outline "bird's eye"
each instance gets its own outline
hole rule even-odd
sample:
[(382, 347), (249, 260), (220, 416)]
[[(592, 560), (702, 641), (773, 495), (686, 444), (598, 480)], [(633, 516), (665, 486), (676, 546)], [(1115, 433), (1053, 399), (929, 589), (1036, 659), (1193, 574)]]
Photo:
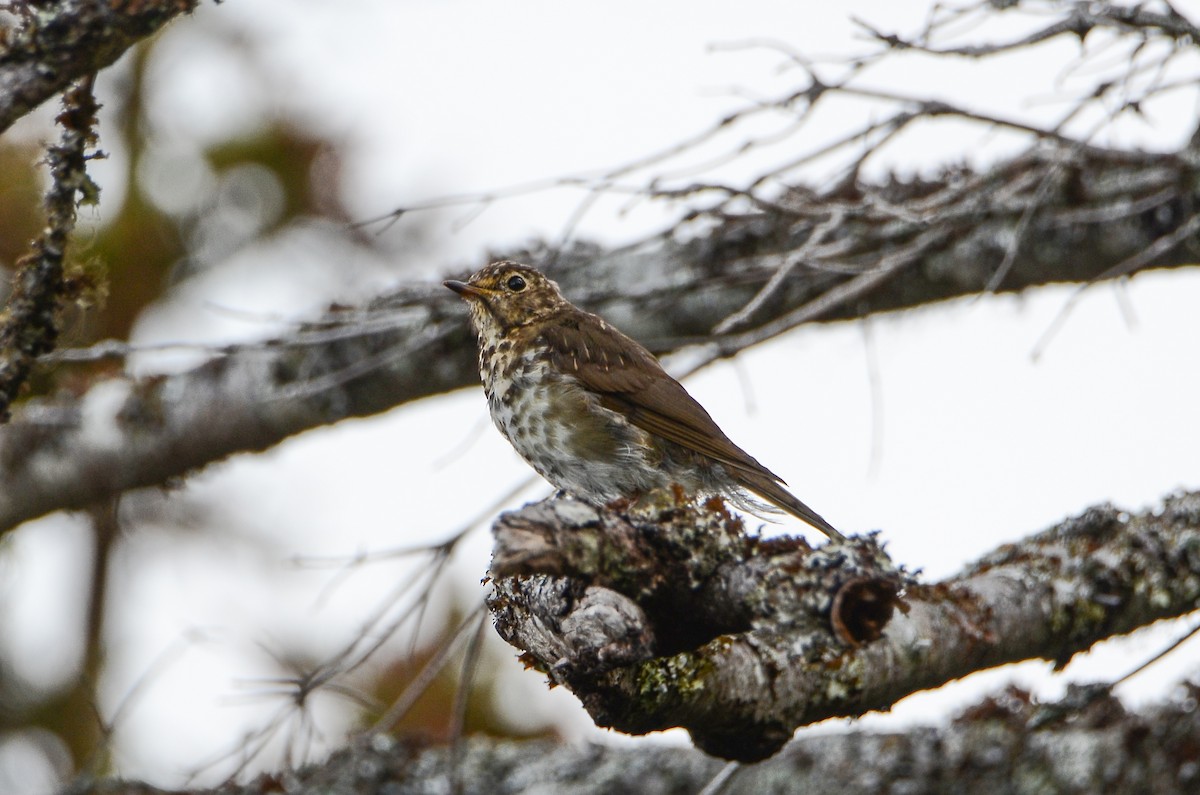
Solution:
[(526, 280), (518, 275), (513, 275), (506, 282), (508, 289), (514, 292), (519, 292), (526, 288)]

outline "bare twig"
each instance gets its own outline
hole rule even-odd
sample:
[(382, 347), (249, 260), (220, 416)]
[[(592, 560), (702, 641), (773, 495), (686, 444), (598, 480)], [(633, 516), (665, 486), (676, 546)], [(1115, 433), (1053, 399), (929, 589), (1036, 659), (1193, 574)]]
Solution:
[(746, 305), (720, 322), (712, 331), (716, 336), (743, 329), (760, 307), (776, 294), (786, 278), (800, 265), (816, 246), (824, 242), (827, 236), (844, 221), (844, 212), (839, 208), (834, 208), (829, 217), (815, 228), (809, 237), (794, 254), (788, 257), (765, 284)]
[(1132, 273), (1177, 247), (1185, 241), (1194, 240), (1200, 232), (1200, 215), (1193, 215), (1187, 222), (1172, 232), (1162, 236), (1140, 251), (1103, 272), (1087, 283), (1076, 288), (1069, 299), (1063, 306), (1034, 346), (1031, 356), (1035, 361), (1041, 357), (1049, 343), (1061, 328), (1072, 311), (1087, 289), (1101, 280), (1117, 278)]
[(459, 645), (471, 638), (477, 633), (480, 613), (486, 615), (486, 609), (481, 604), (467, 616), (414, 677), (401, 695), (375, 723), (372, 732), (385, 732), (391, 730), (402, 719), (450, 661)]

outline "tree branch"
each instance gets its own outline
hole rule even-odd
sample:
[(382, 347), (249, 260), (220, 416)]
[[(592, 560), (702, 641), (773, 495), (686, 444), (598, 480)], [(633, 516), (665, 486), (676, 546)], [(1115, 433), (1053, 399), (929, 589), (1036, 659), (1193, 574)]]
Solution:
[(707, 753), (752, 762), (775, 754), (799, 727), (831, 717), (856, 716), (889, 706), (906, 696), (1000, 664), (1040, 658), (1062, 665), (1100, 640), (1196, 609), (1200, 589), (1200, 492), (1168, 498), (1161, 509), (1131, 517), (1110, 506), (1099, 506), (1016, 545), (1003, 547), (945, 582), (920, 586), (890, 561), (873, 536), (811, 549), (800, 539), (754, 539), (717, 504), (626, 515), (597, 511), (572, 500), (546, 501), (500, 517), (494, 528), (497, 544), (492, 569), (496, 589), (490, 601), (499, 634), (527, 654), (524, 658), (576, 693), (598, 725), (636, 734), (683, 726)]
[[(1114, 29), (1122, 33), (1137, 32), (1147, 36), (1157, 34), (1188, 47), (1200, 40), (1200, 28), (1167, 4), (1167, 13), (1157, 12), (1139, 5), (1127, 6), (1105, 3), (1071, 2), (1058, 4), (1063, 10), (1063, 16), (1036, 31), (1012, 40), (985, 44), (953, 47), (932, 47), (926, 44), (940, 26), (932, 24), (917, 38), (911, 39), (881, 32), (861, 19), (853, 20), (878, 42), (896, 50), (916, 50), (936, 55), (954, 55), (973, 58), (981, 58), (1025, 48), (1068, 34), (1082, 41), (1093, 31), (1099, 29)], [(1001, 6), (990, 2), (988, 11), (1003, 11), (1018, 8), (1024, 4), (1016, 2)], [(955, 9), (960, 12), (982, 9), (981, 4)]]
[(30, 253), (19, 259), (12, 290), (0, 322), (0, 423), (9, 419), (9, 407), (23, 385), (38, 356), (53, 350), (58, 336), (59, 313), (72, 288), (65, 274), (64, 261), (68, 241), (76, 220), (76, 201), (95, 202), (99, 190), (86, 174), (87, 150), (96, 140), (94, 129), (98, 107), (92, 94), (93, 77), (88, 77), (64, 95), (64, 110), (57, 119), (63, 129), (61, 142), (47, 149), (47, 158), (52, 182), (45, 199), (47, 225), (41, 236), (32, 244)]
[(178, 15), (191, 12), (199, 0), (41, 0), (29, 3), (17, 17), (22, 26), (3, 30), (0, 40), (0, 134), (18, 119), (64, 89), (72, 82), (112, 64), (130, 47), (158, 30)]
[[(641, 187), (636, 195), (694, 200), (715, 195), (721, 200), (691, 213), (703, 231), (675, 229), (637, 245), (607, 252), (587, 245), (505, 254), (546, 268), (574, 301), (602, 315), (659, 353), (702, 342), (701, 362), (712, 362), (807, 322), (854, 318), (992, 290), (1013, 291), (1051, 282), (1091, 283), (1148, 268), (1178, 266), (1200, 262), (1200, 138), (1173, 154), (1095, 148), (1053, 130), (1032, 130), (1029, 150), (984, 172), (955, 167), (931, 179), (862, 181), (858, 172), (872, 145), (834, 186), (821, 189), (795, 184), (767, 197), (763, 185), (784, 181), (787, 165), (744, 189), (701, 183), (682, 188)], [(34, 402), (0, 433), (0, 532), (55, 509), (78, 508), (125, 490), (165, 483), (235, 453), (265, 449), (293, 434), (349, 416), (371, 415), (413, 399), (476, 383), (473, 347), (461, 309), (433, 286), (399, 292), (358, 311), (332, 310), (322, 320), (270, 345), (234, 346), (211, 352), (215, 359), (191, 372), (142, 380), (118, 379), (98, 384), (85, 396)], [(811, 85), (770, 106), (783, 111), (800, 102), (808, 111), (826, 94), (867, 91), (858, 85), (821, 83), (810, 68)], [(1186, 19), (1179, 35), (1161, 19), (1113, 12), (1112, 19), (1145, 35), (1167, 35), (1184, 49)], [(924, 98), (892, 96), (907, 120), (966, 112)], [(31, 23), (0, 58), (0, 72), (22, 52), (43, 52), (28, 42), (55, 33)], [(189, 10), (189, 3), (127, 3), (115, 5), (130, 17)], [(101, 357), (129, 351), (119, 343), (104, 343), (89, 352), (65, 352), (45, 363)], [(674, 148), (603, 176), (603, 187), (615, 190), (616, 178), (680, 152)], [(99, 6), (60, 2), (54, 9), (104, 16)]]
[[(801, 737), (772, 759), (735, 770), (720, 791), (724, 795), (754, 795), (765, 792), (836, 792), (845, 795), (878, 795), (882, 792), (985, 792), (997, 795), (1029, 791), (1031, 781), (1044, 792), (1119, 795), (1173, 795), (1194, 792), (1200, 782), (1194, 751), (1200, 744), (1200, 710), (1193, 709), (1198, 694), (1190, 687), (1187, 700), (1132, 714), (1103, 689), (1073, 687), (1061, 702), (1041, 704), (1014, 688), (983, 700), (946, 727), (917, 727), (901, 733), (850, 732), (845, 734)], [(472, 737), (454, 748), (398, 741), (383, 735), (367, 736), (321, 763), (287, 775), (290, 795), (323, 795), (328, 792), (405, 795), (453, 791), (453, 782), (461, 782), (464, 792), (553, 792), (562, 795), (589, 795), (600, 792), (699, 792), (724, 769), (722, 763), (693, 750), (660, 745), (606, 746)], [(102, 780), (71, 789), (80, 795), (167, 795), (166, 791), (134, 782)], [(245, 785), (220, 787), (219, 793), (259, 793), (279, 788), (277, 773)], [(217, 795), (218, 790), (187, 790), (194, 795)]]
[[(398, 291), (360, 310), (336, 309), (286, 340), (214, 350), (215, 359), (191, 371), (159, 378), (105, 380), (82, 397), (33, 402), (0, 432), (0, 528), (6, 529), (56, 509), (82, 508), (97, 499), (134, 488), (162, 484), (234, 453), (266, 449), (291, 435), (348, 417), (375, 414), (412, 400), (476, 383), (474, 347), (461, 306), (438, 286)], [(826, 236), (863, 265), (857, 273), (810, 266), (808, 258), (753, 312), (758, 328), (728, 337), (710, 337), (714, 324), (751, 302), (785, 260), (808, 239), (793, 215), (781, 213), (732, 218), (708, 236), (683, 242), (668, 238), (610, 252), (580, 244), (564, 252), (532, 251), (515, 255), (547, 268), (572, 298), (660, 352), (711, 339), (710, 360), (730, 355), (806, 321), (858, 317), (982, 291), (1005, 254), (1007, 237), (1015, 232), (1023, 205), (997, 189), (1021, 175), (1022, 164), (1009, 163), (987, 174), (950, 173), (942, 181), (861, 186), (858, 200), (840, 205), (844, 221)], [(1074, 173), (1071, 189), (1052, 199), (1030, 232), (1026, 250), (1000, 287), (1008, 291), (1059, 280), (1089, 283), (1194, 219), (1200, 164), (1180, 156), (1149, 167), (1094, 162)], [(1195, 239), (1189, 238), (1138, 262), (1138, 268), (1179, 266), (1200, 260)], [(956, 210), (939, 223), (878, 219), (903, 202), (925, 214), (937, 212), (937, 201), (953, 202)], [(830, 216), (833, 197), (814, 196), (791, 205), (813, 216), (810, 233)], [(90, 352), (65, 352), (60, 358), (83, 359), (128, 353), (127, 346), (107, 343)], [(1006, 209), (973, 204), (982, 194), (1013, 205)]]

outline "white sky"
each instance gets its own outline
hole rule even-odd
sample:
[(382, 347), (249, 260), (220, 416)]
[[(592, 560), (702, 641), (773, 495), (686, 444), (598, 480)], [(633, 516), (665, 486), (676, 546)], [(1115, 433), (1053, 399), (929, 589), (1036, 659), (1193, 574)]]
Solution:
[[(1198, 482), (1200, 381), (1194, 359), (1200, 332), (1200, 273), (1152, 273), (1087, 291), (1039, 361), (1030, 354), (1076, 288), (1052, 287), (1021, 295), (957, 301), (871, 320), (867, 338), (861, 323), (808, 327), (707, 371), (688, 385), (733, 438), (786, 478), (800, 497), (846, 531), (882, 530), (896, 559), (935, 578), (955, 572), (966, 560), (1108, 499), (1133, 511)], [(925, 17), (920, 3), (863, 2), (844, 4), (669, 2), (288, 2), (267, 0), (210, 6), (172, 27), (151, 65), (153, 134), (185, 193), (195, 147), (260, 123), (265, 104), (346, 143), (345, 202), (363, 218), (441, 196), (614, 167), (694, 133), (741, 104), (729, 87), (775, 96), (801, 79), (765, 50), (710, 53), (710, 45), (770, 36), (812, 54), (860, 51), (848, 19), (854, 13), (883, 28), (911, 29)], [(323, 600), (331, 572), (298, 571), (286, 564), (293, 555), (348, 555), (445, 537), (529, 474), (490, 426), (481, 393), (470, 390), (303, 435), (262, 456), (244, 456), (206, 470), (170, 500), (217, 509), (216, 526), (180, 526), (126, 537), (114, 571), (103, 707), (109, 712), (158, 658), (165, 662), (120, 723), (117, 759), (122, 774), (170, 785), (279, 708), (279, 702), (245, 697), (251, 679), (280, 672), (262, 646), (295, 642), (317, 659), (354, 634), (369, 611), (409, 572), (401, 563), (362, 568)], [(352, 281), (358, 295), (398, 277), (392, 263), (355, 261), (311, 230), (302, 230), (196, 278), (138, 328), (139, 341), (204, 339), (263, 333), (262, 325), (212, 311), (211, 303), (258, 312), (295, 312), (322, 304)], [(11, 664), (39, 685), (71, 675), (70, 646), (78, 642), (81, 594), (61, 593), (61, 582), (84, 581), (88, 554), (76, 519), (52, 517), (22, 527), (0, 559), (0, 613), (21, 639)], [(423, 279), (478, 262), (482, 250), (558, 234), (580, 195), (556, 190), (498, 204), (461, 229), (447, 212), (409, 250), (404, 223), (387, 233), (400, 261)], [(879, 75), (879, 84), (929, 87), (979, 107), (1046, 118), (1062, 106), (1046, 101), (1075, 49), (1063, 45), (991, 70), (931, 68), (914, 60)], [(879, 722), (933, 719), (1014, 677), (1050, 697), (1070, 678), (1114, 678), (1168, 642), (1182, 627), (1166, 624), (1112, 644), (1056, 676), (1036, 662), (978, 676), (934, 694), (911, 697)], [(588, 721), (568, 693), (551, 692), (497, 640), (489, 652), (517, 711), (532, 722), (548, 714), (585, 736)], [(926, 126), (894, 148), (892, 165), (916, 171), (949, 156), (985, 159), (1014, 145), (1006, 135)], [(1162, 148), (1177, 145), (1195, 119), (1195, 94), (1150, 109), (1157, 126), (1126, 124), (1113, 136)], [(613, 241), (635, 238), (666, 218), (663, 207), (618, 214), (622, 201), (603, 205), (584, 220), (585, 235)], [(813, 148), (848, 122), (882, 111), (848, 105), (762, 158), (726, 167), (712, 175), (742, 180), (789, 147)], [(1200, 645), (1195, 642), (1121, 690), (1133, 703), (1160, 698), (1195, 667)], [(477, 531), (457, 556), (452, 572), (461, 605), (480, 597), (489, 539)], [(97, 171), (105, 192), (99, 222), (122, 193), (119, 153)], [(252, 40), (256, 75), (226, 42), (240, 35)], [(880, 402), (872, 404), (868, 356), (877, 361)], [(322, 725), (333, 742), (342, 728), (326, 709)], [(1123, 315), (1117, 290), (1124, 290), (1136, 319)]]

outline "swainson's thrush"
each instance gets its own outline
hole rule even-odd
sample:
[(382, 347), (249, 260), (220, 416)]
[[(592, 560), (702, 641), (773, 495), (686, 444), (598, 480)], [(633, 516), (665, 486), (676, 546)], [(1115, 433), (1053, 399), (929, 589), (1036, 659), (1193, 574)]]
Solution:
[(742, 507), (754, 507), (743, 491), (748, 490), (826, 533), (833, 540), (843, 539), (835, 528), (785, 489), (781, 479), (732, 442), (677, 380), (668, 375), (650, 352), (599, 317), (573, 306), (562, 295), (557, 285), (532, 267), (503, 260), (484, 267), (465, 282), (448, 280), (443, 284), (467, 300), (479, 345), (479, 368), (494, 423), (522, 457), (556, 488), (598, 505), (678, 484), (688, 493), (725, 495)]

